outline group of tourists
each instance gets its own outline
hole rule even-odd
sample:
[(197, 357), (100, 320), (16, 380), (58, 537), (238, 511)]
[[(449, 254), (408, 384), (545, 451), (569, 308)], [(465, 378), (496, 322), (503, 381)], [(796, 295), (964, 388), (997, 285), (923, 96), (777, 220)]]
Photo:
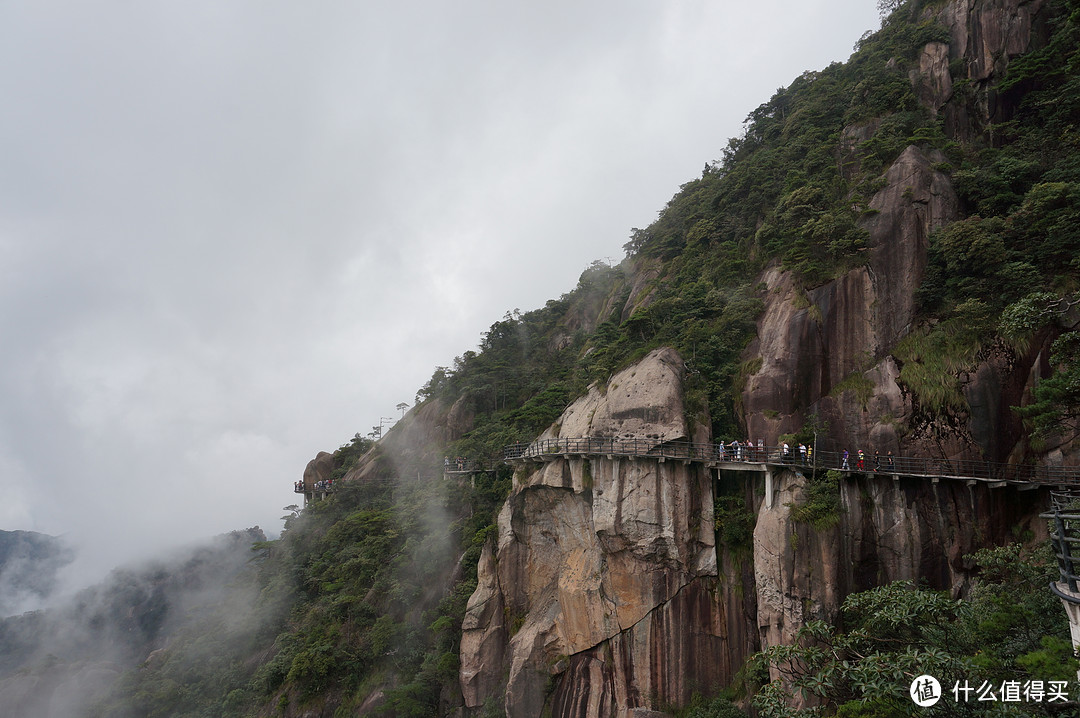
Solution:
[[(734, 440), (728, 443), (720, 441), (715, 444), (715, 455), (718, 461), (737, 462), (797, 464), (808, 466), (814, 464), (814, 448), (805, 444), (791, 445), (784, 441), (779, 447), (766, 447), (765, 442), (759, 438), (756, 443), (748, 439), (744, 441)], [(854, 457), (845, 449), (840, 455), (838, 468), (843, 471), (867, 471), (867, 455), (861, 448), (856, 451)], [(883, 471), (895, 473), (895, 458), (891, 449), (883, 456), (878, 450), (873, 453), (871, 470), (875, 472)]]
[(452, 461), (450, 457), (446, 456), (444, 458), (444, 471), (449, 471), (453, 470), (460, 471), (465, 471), (468, 463), (466, 457), (457, 456)]
[[(756, 446), (752, 440), (748, 439), (744, 442), (733, 440), (727, 444), (721, 441), (716, 443), (716, 456), (719, 461), (739, 461), (763, 463), (769, 461), (768, 449), (762, 439), (757, 440)], [(784, 442), (778, 451), (781, 463), (789, 464), (800, 463), (808, 466), (813, 460), (813, 448), (801, 443), (795, 448)]]
[[(856, 458), (855, 471), (866, 471), (866, 466), (865, 455), (862, 449), (858, 449), (856, 453)], [(849, 452), (846, 448), (842, 453), (840, 463), (840, 470), (851, 471), (850, 458)], [(889, 450), (884, 458), (885, 462), (884, 466), (885, 470), (891, 472), (895, 470), (895, 459), (891, 450)], [(873, 458), (873, 471), (878, 473), (883, 467), (882, 462), (882, 458), (879, 451), (875, 450)]]
[(718, 461), (764, 461), (765, 453), (763, 440), (759, 440), (758, 443), (760, 447), (760, 451), (749, 438), (744, 443), (737, 440), (732, 440), (728, 445), (721, 441), (716, 443), (716, 453)]
[[(319, 492), (329, 491), (333, 489), (333, 479), (315, 481), (313, 485), (313, 490)], [(306, 491), (305, 482), (302, 480), (294, 482), (294, 491), (297, 493), (303, 493)]]

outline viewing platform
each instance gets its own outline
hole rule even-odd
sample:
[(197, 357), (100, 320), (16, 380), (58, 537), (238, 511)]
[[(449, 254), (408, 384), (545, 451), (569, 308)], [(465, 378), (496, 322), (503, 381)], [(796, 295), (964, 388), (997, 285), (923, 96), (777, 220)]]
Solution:
[(294, 482), (294, 493), (301, 494), (304, 496), (305, 507), (309, 501), (325, 499), (334, 490), (333, 481), (318, 481), (311, 485), (307, 485), (302, 481)]
[(460, 458), (444, 460), (443, 475), (464, 474), (470, 474), (484, 471), (491, 470), (491, 466), (475, 460)]
[(805, 457), (797, 445), (789, 447), (786, 455), (782, 446), (731, 446), (718, 443), (658, 442), (653, 440), (598, 437), (546, 439), (526, 444), (515, 444), (505, 447), (503, 459), (508, 463), (541, 462), (564, 458), (626, 458), (633, 460), (680, 461), (684, 463), (699, 463), (711, 468), (734, 471), (767, 471), (774, 467), (802, 468), (809, 470), (834, 470), (852, 474), (877, 474), (889, 476), (897, 480), (901, 477), (927, 478), (935, 482), (941, 479), (988, 483), (993, 487), (1012, 485), (1033, 488), (1040, 485), (1068, 487), (1080, 485), (1080, 467), (998, 463), (978, 460), (895, 456), (865, 454), (861, 464), (856, 452), (850, 453), (845, 469), (842, 452), (826, 451), (815, 452), (809, 447)]

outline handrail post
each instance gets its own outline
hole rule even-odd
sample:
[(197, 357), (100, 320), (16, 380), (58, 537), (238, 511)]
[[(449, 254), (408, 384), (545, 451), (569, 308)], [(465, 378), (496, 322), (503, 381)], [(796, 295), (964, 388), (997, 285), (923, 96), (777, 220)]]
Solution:
[(1063, 560), (1064, 564), (1064, 573), (1070, 590), (1075, 594), (1078, 590), (1075, 574), (1075, 570), (1066, 534), (1065, 522), (1062, 518), (1059, 510), (1055, 510), (1054, 520), (1057, 528), (1058, 536), (1056, 541), (1059, 545), (1061, 558), (1059, 562)]

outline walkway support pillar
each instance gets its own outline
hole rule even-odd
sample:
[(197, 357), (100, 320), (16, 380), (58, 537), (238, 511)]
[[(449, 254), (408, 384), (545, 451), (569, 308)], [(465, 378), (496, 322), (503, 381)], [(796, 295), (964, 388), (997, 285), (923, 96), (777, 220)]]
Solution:
[(766, 509), (771, 509), (773, 502), (773, 475), (771, 470), (768, 465), (765, 465), (765, 491), (764, 500)]

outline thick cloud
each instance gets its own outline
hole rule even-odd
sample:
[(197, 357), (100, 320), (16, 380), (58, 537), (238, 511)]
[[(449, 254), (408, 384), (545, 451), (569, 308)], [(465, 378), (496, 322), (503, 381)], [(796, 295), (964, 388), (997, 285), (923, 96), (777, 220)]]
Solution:
[(669, 197), (720, 152), (748, 112), (804, 70), (846, 58), (855, 39), (878, 22), (873, 0), (767, 0), (755, 3), (638, 0), (589, 3), (402, 2), (46, 2), (0, 6), (0, 424), (0, 528), (60, 533), (87, 546), (101, 568), (178, 541), (260, 523), (271, 534), (308, 457), (368, 430), (414, 394), (436, 366), (475, 346), (481, 331), (510, 308), (534, 308), (568, 290), (591, 259), (619, 257), (631, 226), (646, 226)]

